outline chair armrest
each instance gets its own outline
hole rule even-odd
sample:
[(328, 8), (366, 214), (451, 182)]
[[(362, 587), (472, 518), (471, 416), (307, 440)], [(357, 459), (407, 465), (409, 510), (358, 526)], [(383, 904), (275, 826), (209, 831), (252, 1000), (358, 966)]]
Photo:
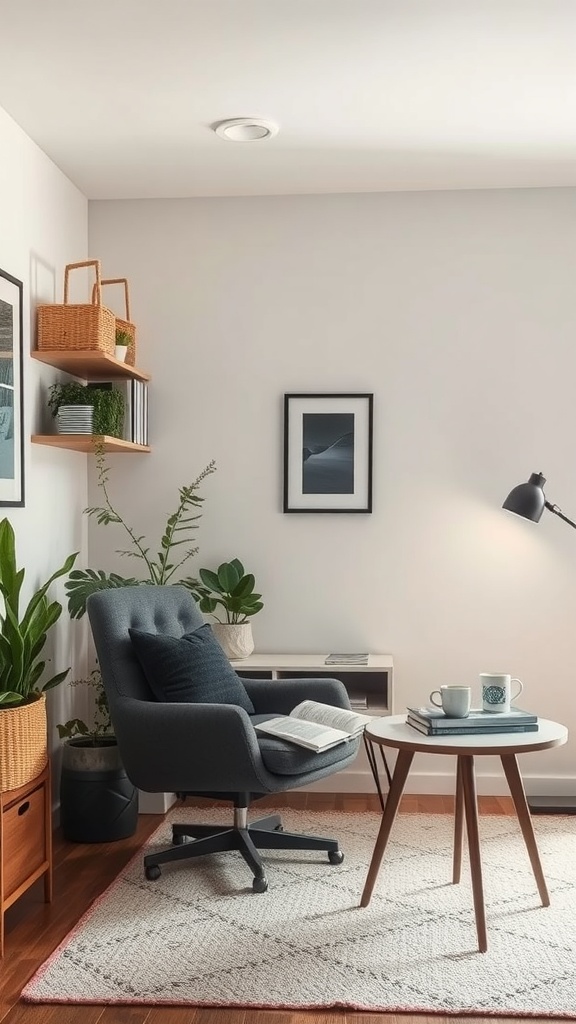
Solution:
[(349, 696), (343, 683), (335, 678), (305, 678), (269, 680), (243, 678), (242, 681), (253, 703), (257, 714), (289, 714), (294, 707), (304, 700), (309, 699), (341, 708), (350, 709)]
[(256, 734), (246, 710), (234, 705), (163, 703), (124, 698), (117, 707), (113, 723), (123, 764), (130, 779), (138, 787), (149, 792), (241, 790), (258, 789), (258, 784), (268, 777), (262, 763)]

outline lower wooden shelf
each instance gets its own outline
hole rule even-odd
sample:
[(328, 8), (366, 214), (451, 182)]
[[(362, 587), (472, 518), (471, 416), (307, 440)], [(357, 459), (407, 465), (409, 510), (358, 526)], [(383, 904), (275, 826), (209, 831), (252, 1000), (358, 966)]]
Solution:
[(42, 773), (33, 780), (17, 789), (0, 793), (0, 958), (4, 951), (4, 912), (34, 883), (44, 875), (44, 895), (46, 903), (52, 900), (52, 838), (50, 768), (49, 763)]
[(146, 453), (151, 451), (151, 446), (138, 444), (124, 439), (103, 435), (57, 434), (49, 435), (32, 435), (31, 439), (33, 443), (39, 444), (86, 453), (93, 454), (95, 443), (103, 445), (105, 451), (113, 453), (124, 453), (133, 452)]

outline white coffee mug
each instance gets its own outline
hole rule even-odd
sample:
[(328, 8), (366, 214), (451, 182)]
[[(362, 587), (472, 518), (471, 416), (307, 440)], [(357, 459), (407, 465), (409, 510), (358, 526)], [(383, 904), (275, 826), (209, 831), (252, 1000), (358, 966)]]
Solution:
[[(432, 692), (429, 698), (431, 703), (435, 706), (441, 708), (447, 716), (458, 718), (464, 718), (468, 716), (471, 706), (471, 687), (458, 685), (443, 685), (439, 689)], [(437, 696), (439, 700), (435, 699)]]
[[(490, 713), (510, 713), (511, 703), (522, 693), (523, 687), (521, 680), (508, 674), (500, 673), (480, 673), (480, 681), (482, 693), (482, 706), (484, 711)], [(512, 693), (512, 683), (517, 685), (516, 692)]]

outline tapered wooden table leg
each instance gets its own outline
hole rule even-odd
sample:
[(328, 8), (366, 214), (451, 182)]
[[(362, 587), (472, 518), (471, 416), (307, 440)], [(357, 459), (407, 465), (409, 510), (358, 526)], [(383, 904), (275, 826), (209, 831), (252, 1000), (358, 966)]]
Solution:
[(456, 776), (455, 803), (454, 832), (453, 867), (452, 883), (455, 884), (460, 883), (461, 875), (463, 837), (464, 805), (464, 801), (460, 761), (458, 757)]
[(501, 754), (501, 760), (524, 839), (541, 900), (543, 906), (550, 906), (550, 899), (535, 838), (532, 821), (527, 802), (524, 788), (515, 754)]
[(482, 871), (479, 836), (478, 813), (476, 788), (473, 756), (467, 755), (458, 757), (462, 783), (468, 842), (474, 906), (479, 949), (482, 953), (487, 951), (487, 935), (483, 888)]
[(391, 784), (385, 806), (380, 827), (361, 900), (360, 905), (365, 908), (370, 900), (385, 850), (397, 812), (411, 764), (414, 757), (414, 751), (400, 750), (397, 757)]

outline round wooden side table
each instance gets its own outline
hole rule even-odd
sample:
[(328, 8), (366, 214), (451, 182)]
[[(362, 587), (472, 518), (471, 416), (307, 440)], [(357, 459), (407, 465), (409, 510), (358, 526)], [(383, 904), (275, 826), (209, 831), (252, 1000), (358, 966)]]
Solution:
[(508, 784), (543, 906), (549, 906), (550, 902), (525, 793), (517, 761), (517, 754), (549, 749), (566, 743), (568, 736), (566, 726), (540, 718), (538, 732), (459, 735), (455, 736), (427, 736), (410, 727), (404, 714), (376, 719), (366, 727), (365, 736), (369, 743), (397, 749), (398, 753), (392, 779), (361, 900), (361, 906), (368, 906), (373, 891), (414, 755), (419, 752), (457, 756), (452, 883), (460, 882), (464, 815), (466, 820), (474, 906), (479, 950), (484, 953), (488, 948), (482, 874), (474, 758), (481, 755), (499, 755)]

